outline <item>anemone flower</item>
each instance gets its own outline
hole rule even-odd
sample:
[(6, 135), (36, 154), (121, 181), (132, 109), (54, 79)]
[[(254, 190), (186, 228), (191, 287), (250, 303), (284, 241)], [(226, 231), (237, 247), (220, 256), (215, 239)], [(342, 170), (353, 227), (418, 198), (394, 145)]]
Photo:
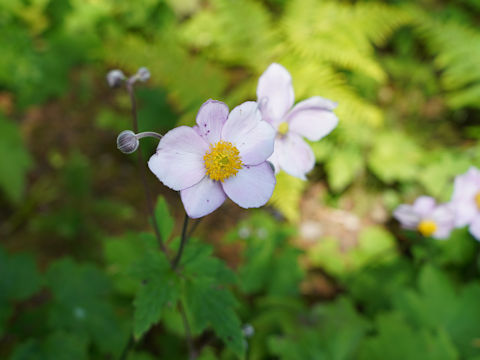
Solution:
[(393, 215), (399, 221), (403, 228), (419, 231), (423, 236), (427, 237), (431, 236), (438, 239), (445, 239), (449, 237), (450, 233), (454, 226), (454, 213), (449, 204), (437, 205), (434, 198), (426, 196), (422, 196), (417, 198), (413, 205), (402, 204), (396, 208)]
[(259, 79), (257, 90), (257, 96), (264, 121), (268, 121), (276, 130), (274, 153), (268, 160), (274, 165), (276, 173), (282, 169), (290, 175), (306, 180), (305, 175), (314, 168), (315, 160), (314, 155), (310, 147), (302, 138), (312, 141), (318, 141), (332, 131), (338, 125), (338, 119), (332, 110), (336, 107), (336, 103), (318, 96), (312, 97), (300, 102), (294, 106), (294, 93), (291, 76), (283, 66), (273, 63), (266, 70)]
[(273, 152), (275, 132), (271, 125), (261, 119), (261, 115), (255, 102), (246, 102), (233, 109), (230, 113), (227, 105), (219, 101), (209, 100), (202, 105), (196, 117), (197, 125), (193, 127), (181, 126), (169, 131), (159, 142), (156, 153), (149, 159), (148, 166), (164, 185), (180, 192), (182, 202), (189, 217), (198, 218), (206, 215), (217, 209), (228, 197), (243, 208), (260, 207), (270, 199), (276, 182), (272, 166), (266, 161)]
[(455, 222), (456, 226), (460, 227), (468, 225), (470, 233), (478, 240), (480, 240), (480, 170), (472, 166), (466, 173), (456, 177), (454, 183), (454, 189), (451, 202), (455, 212)]

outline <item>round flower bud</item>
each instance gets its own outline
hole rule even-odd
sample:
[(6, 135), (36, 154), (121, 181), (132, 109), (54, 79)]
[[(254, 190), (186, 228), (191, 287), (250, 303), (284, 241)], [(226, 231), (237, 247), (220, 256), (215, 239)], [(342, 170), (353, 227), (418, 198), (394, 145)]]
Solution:
[(138, 79), (143, 82), (145, 82), (149, 79), (151, 75), (149, 70), (145, 67), (141, 67), (137, 72)]
[(114, 88), (115, 87), (119, 87), (126, 78), (124, 74), (121, 70), (116, 69), (108, 72), (107, 77), (107, 81), (110, 87)]
[(130, 154), (134, 152), (138, 149), (139, 145), (139, 141), (132, 130), (124, 130), (118, 135), (117, 140), (117, 147), (121, 152), (126, 154)]

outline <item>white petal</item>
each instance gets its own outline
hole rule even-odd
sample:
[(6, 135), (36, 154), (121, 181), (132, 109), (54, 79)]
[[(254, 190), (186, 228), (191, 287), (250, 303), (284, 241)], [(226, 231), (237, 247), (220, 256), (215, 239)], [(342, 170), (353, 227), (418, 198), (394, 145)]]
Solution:
[(294, 103), (294, 94), (291, 75), (289, 73), (281, 64), (272, 63), (260, 77), (257, 88), (257, 99), (262, 105), (261, 111), (264, 119), (274, 124), (281, 122), (283, 118)]
[(286, 172), (291, 175), (301, 179), (306, 180), (306, 174), (313, 169), (315, 162), (314, 155), (310, 147), (299, 135), (293, 133), (289, 133), (278, 141), (277, 141), (275, 150), (280, 167)]
[(469, 231), (476, 240), (480, 241), (480, 216), (477, 216), (472, 222), (469, 228)]
[(331, 110), (336, 104), (329, 100), (318, 97), (313, 97), (297, 104), (289, 113), (286, 118), (289, 124), (289, 130), (307, 138), (312, 141), (317, 141), (319, 140), (331, 132), (338, 125), (338, 118)]
[(227, 196), (240, 206), (244, 208), (260, 207), (264, 205), (270, 198), (273, 192), (276, 182), (273, 170), (267, 162), (252, 166), (246, 165), (235, 175), (225, 180), (222, 184), (222, 186)]
[(201, 106), (198, 112), (196, 119), (198, 126), (198, 132), (207, 143), (214, 144), (220, 140), (222, 128), (228, 116), (229, 110), (227, 105), (223, 102), (210, 99)]
[(246, 165), (256, 165), (268, 159), (273, 152), (274, 148), (275, 132), (274, 128), (268, 123), (264, 121), (260, 121), (257, 126), (253, 128), (247, 133), (236, 139), (231, 141), (237, 148), (239, 150), (242, 163)]
[(420, 221), (420, 215), (415, 211), (411, 205), (402, 204), (395, 209), (393, 213), (394, 218), (399, 221), (402, 227), (409, 229), (416, 229)]
[(434, 198), (427, 196), (419, 196), (415, 201), (413, 205), (413, 208), (416, 213), (422, 218), (430, 218), (432, 213), (435, 209), (436, 205), (436, 201)]
[(149, 168), (159, 179), (163, 184), (175, 190), (181, 190), (191, 186), (199, 182), (206, 174), (203, 157), (208, 149), (208, 145), (198, 134), (194, 129), (186, 126), (181, 126), (170, 131), (161, 139), (157, 148), (157, 152), (151, 157), (148, 163)]
[(180, 191), (181, 199), (184, 205), (186, 212), (190, 218), (197, 218), (202, 217), (212, 212), (222, 205), (226, 198), (226, 196), (219, 182), (214, 181), (207, 176), (205, 176), (202, 180), (193, 186)]
[(447, 239), (450, 235), (450, 234), (454, 227), (454, 223), (455, 215), (453, 210), (450, 204), (444, 204), (436, 207), (432, 214), (432, 219), (437, 225), (437, 229), (432, 236), (438, 239)]

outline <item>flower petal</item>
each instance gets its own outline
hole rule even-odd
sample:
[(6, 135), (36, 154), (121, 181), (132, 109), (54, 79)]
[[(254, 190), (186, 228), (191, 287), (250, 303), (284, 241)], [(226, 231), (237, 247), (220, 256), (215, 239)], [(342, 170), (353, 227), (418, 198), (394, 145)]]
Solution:
[(420, 221), (420, 216), (416, 212), (411, 205), (402, 204), (395, 209), (393, 213), (394, 218), (399, 221), (402, 227), (409, 229), (416, 229)]
[(317, 141), (319, 140), (331, 132), (338, 125), (338, 118), (331, 110), (336, 107), (336, 104), (330, 100), (319, 97), (313, 97), (297, 104), (289, 113), (286, 118), (289, 124), (289, 130), (303, 136), (312, 141)]
[(157, 148), (157, 152), (151, 157), (148, 163), (149, 168), (159, 179), (163, 184), (175, 190), (181, 190), (189, 187), (199, 182), (206, 174), (203, 157), (208, 149), (208, 145), (198, 134), (193, 128), (185, 126), (180, 126), (170, 131), (161, 139)]
[(231, 141), (237, 148), (239, 150), (242, 163), (246, 165), (256, 165), (268, 159), (273, 152), (274, 148), (275, 132), (274, 128), (268, 123), (264, 121), (260, 121), (257, 126), (253, 128), (247, 133), (243, 134), (240, 136), (236, 136)]
[(290, 175), (306, 180), (306, 173), (312, 170), (315, 164), (315, 160), (314, 155), (310, 147), (299, 135), (292, 133), (288, 133), (287, 135), (277, 141), (275, 150), (278, 161), (281, 168)]
[(243, 164), (250, 165), (255, 165), (264, 161), (272, 154), (275, 135), (275, 131), (271, 125), (261, 119), (261, 115), (256, 102), (249, 101), (242, 104), (234, 108), (230, 114), (223, 128), (221, 139), (232, 143), (240, 152)]
[(245, 208), (259, 207), (264, 205), (270, 198), (273, 192), (276, 182), (272, 167), (266, 162), (260, 163), (262, 164), (252, 166), (246, 165), (235, 175), (225, 180), (222, 184), (223, 189), (229, 198), (242, 207)]
[(465, 226), (469, 224), (473, 221), (475, 217), (480, 215), (480, 212), (474, 200), (472, 199), (464, 199), (460, 200), (456, 199), (458, 200), (451, 202), (455, 210), (455, 224), (457, 227), (461, 227)]
[(454, 227), (454, 223), (455, 215), (453, 210), (450, 204), (444, 204), (436, 207), (432, 214), (432, 219), (437, 225), (437, 229), (432, 236), (437, 239), (447, 239), (450, 235), (450, 234)]
[(427, 196), (419, 196), (415, 201), (413, 205), (413, 208), (416, 213), (422, 218), (430, 218), (433, 211), (435, 210), (436, 202), (434, 198)]
[(214, 144), (220, 140), (220, 138), (223, 126), (228, 117), (229, 109), (227, 105), (223, 102), (210, 99), (201, 106), (197, 114), (196, 121), (198, 125), (198, 130), (203, 139), (210, 144)]
[(469, 228), (469, 231), (476, 240), (480, 241), (480, 216), (477, 216), (472, 222)]
[(291, 75), (289, 73), (282, 65), (273, 62), (259, 78), (257, 89), (257, 99), (262, 105), (261, 111), (265, 120), (270, 122), (273, 124), (281, 122), (283, 117), (292, 106), (294, 102), (294, 94)]
[[(278, 158), (278, 151), (274, 151), (270, 157), (269, 156), (268, 160), (272, 165), (274, 168), (275, 175), (276, 173), (277, 175), (280, 171), (280, 166)], [(281, 141), (277, 138), (276, 137), (274, 144), (274, 149), (277, 149), (278, 147), (278, 142)]]
[(206, 175), (201, 181), (191, 187), (180, 191), (181, 199), (187, 214), (191, 218), (199, 218), (211, 213), (222, 205), (226, 198), (226, 196), (219, 182), (212, 180)]

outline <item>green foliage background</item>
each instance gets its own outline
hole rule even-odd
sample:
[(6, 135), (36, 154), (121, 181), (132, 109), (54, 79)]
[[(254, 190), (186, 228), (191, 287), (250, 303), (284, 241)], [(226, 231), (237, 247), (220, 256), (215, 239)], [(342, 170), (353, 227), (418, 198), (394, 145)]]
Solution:
[[(448, 1), (195, 0), (0, 0), (0, 355), (7, 359), (186, 359), (185, 331), (178, 307), (184, 307), (200, 359), (480, 359), (480, 318), (479, 245), (463, 228), (454, 232), (449, 240), (440, 242), (400, 231), (388, 215), (394, 207), (424, 193), (448, 202), (454, 176), (480, 164), (480, 55), (479, 4), (477, 0)], [(108, 90), (104, 76), (109, 69), (118, 68), (132, 75), (141, 65), (151, 69), (152, 79), (137, 89), (140, 129), (165, 132), (178, 124), (193, 124), (198, 107), (209, 98), (224, 100), (231, 108), (246, 100), (254, 100), (257, 78), (271, 62), (279, 62), (291, 72), (297, 101), (316, 95), (338, 101), (339, 126), (330, 136), (312, 145), (318, 164), (306, 183), (282, 173), (268, 209), (247, 213), (227, 204), (204, 221), (188, 245), (182, 261), (182, 275), (171, 271), (152, 234), (134, 159), (116, 152), (114, 140), (119, 131), (130, 128), (128, 95), (122, 89)], [(155, 210), (163, 236), (172, 252), (178, 247), (182, 210), (177, 196), (151, 178), (156, 194), (161, 193)], [(305, 242), (304, 228), (311, 211), (322, 218), (316, 222), (334, 229)], [(353, 216), (361, 225), (346, 233), (343, 224)], [(156, 143), (147, 139), (140, 149), (148, 158)], [(341, 219), (331, 225), (327, 213)]]

